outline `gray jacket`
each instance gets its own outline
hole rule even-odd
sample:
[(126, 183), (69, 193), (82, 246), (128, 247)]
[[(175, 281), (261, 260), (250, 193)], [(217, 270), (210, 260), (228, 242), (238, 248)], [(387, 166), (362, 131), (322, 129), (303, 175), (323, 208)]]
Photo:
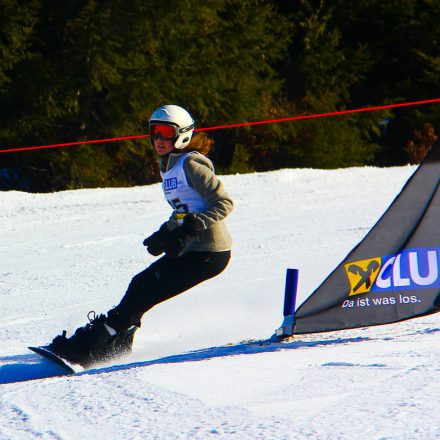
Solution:
[[(232, 246), (232, 238), (227, 229), (224, 219), (233, 210), (233, 202), (231, 198), (225, 190), (223, 184), (216, 176), (212, 162), (206, 157), (200, 154), (190, 154), (184, 163), (183, 168), (189, 185), (200, 194), (205, 201), (207, 206), (207, 210), (193, 214), (199, 223), (202, 230), (195, 239), (190, 242), (184, 250), (184, 252), (191, 251), (209, 251), (213, 252), (230, 250)], [(161, 170), (164, 171), (170, 170), (176, 163), (182, 153), (172, 153), (167, 157), (161, 157), (160, 162)], [(171, 230), (179, 226), (174, 210), (166, 224), (167, 228)]]

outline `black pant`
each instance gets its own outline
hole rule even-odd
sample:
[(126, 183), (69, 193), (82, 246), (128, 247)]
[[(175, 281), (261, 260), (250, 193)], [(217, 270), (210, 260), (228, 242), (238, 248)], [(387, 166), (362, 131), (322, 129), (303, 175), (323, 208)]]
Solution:
[(143, 314), (156, 305), (177, 295), (200, 283), (221, 273), (226, 267), (230, 259), (231, 251), (217, 252), (194, 252), (185, 253), (177, 258), (162, 257), (132, 279), (125, 294), (120, 303), (108, 313), (108, 324), (117, 329), (123, 329), (135, 325), (140, 325), (140, 321)]

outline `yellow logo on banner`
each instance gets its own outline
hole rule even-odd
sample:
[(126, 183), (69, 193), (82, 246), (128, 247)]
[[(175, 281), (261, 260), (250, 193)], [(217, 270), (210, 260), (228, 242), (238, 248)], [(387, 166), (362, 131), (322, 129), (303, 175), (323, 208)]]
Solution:
[(365, 293), (369, 293), (371, 288), (377, 277), (381, 266), (381, 257), (375, 258), (349, 263), (344, 266), (350, 283), (351, 288), (349, 296)]

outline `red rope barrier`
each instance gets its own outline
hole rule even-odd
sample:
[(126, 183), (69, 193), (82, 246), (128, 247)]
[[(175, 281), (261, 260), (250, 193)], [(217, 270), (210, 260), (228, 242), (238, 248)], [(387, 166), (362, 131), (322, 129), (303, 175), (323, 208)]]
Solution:
[[(347, 110), (323, 113), (319, 113), (307, 115), (302, 115), (290, 117), (249, 122), (222, 125), (196, 129), (195, 131), (209, 131), (260, 125), (303, 120), (327, 117), (382, 110), (436, 103), (440, 103), (440, 97), (433, 99), (408, 102), (369, 107)], [(106, 143), (111, 142), (147, 138), (149, 134), (137, 135), (120, 137), (63, 143), (35, 146), (1, 149), (0, 153), (7, 153), (66, 147), (90, 144)]]
[(24, 147), (13, 148), (0, 150), (0, 153), (5, 153), (27, 151), (66, 147), (82, 145), (95, 144), (100, 143), (113, 142), (122, 140), (122, 141), (149, 137), (149, 135), (135, 135), (131, 136), (119, 137), (112, 138), (81, 141), (45, 145)]

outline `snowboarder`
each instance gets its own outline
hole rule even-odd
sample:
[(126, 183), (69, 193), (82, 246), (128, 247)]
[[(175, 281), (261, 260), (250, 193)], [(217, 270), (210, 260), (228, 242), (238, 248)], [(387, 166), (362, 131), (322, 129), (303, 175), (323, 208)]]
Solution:
[(223, 220), (233, 210), (233, 203), (220, 180), (216, 177), (212, 163), (206, 156), (213, 143), (204, 133), (194, 134), (194, 120), (186, 110), (176, 105), (165, 105), (156, 109), (150, 117), (150, 140), (158, 156), (163, 189), (166, 200), (173, 209), (171, 216), (159, 229), (142, 242), (149, 253), (155, 256), (165, 254), (132, 279), (120, 303), (106, 314), (96, 315), (92, 311), (87, 325), (77, 329), (71, 337), (67, 339), (65, 331), (51, 342), (48, 349), (63, 358), (86, 367), (130, 352), (135, 331), (139, 328), (143, 314), (156, 305), (177, 295), (204, 281), (217, 275), (225, 269), (230, 259), (232, 240)]

